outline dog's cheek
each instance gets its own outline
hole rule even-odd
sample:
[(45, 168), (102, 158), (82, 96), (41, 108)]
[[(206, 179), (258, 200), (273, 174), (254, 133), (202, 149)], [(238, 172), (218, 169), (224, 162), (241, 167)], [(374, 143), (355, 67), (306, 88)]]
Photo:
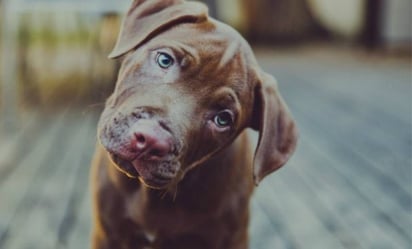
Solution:
[(128, 156), (126, 152), (128, 151), (130, 138), (129, 131), (129, 126), (127, 117), (122, 114), (109, 109), (106, 109), (102, 114), (98, 124), (98, 137), (101, 144), (105, 147), (107, 151), (114, 153), (120, 153), (125, 155), (123, 156)]
[(224, 143), (223, 144), (224, 141), (222, 137), (220, 137), (220, 134), (210, 129), (206, 129), (202, 136), (198, 141), (199, 141), (197, 146), (198, 150), (201, 154), (196, 155), (197, 159), (198, 160), (203, 157), (207, 157), (212, 154), (217, 150), (220, 150)]
[(231, 143), (240, 132), (239, 133), (239, 128), (234, 126), (230, 127), (223, 128), (217, 128), (215, 124), (214, 123), (210, 121), (207, 125), (208, 126), (206, 130), (204, 141), (208, 141), (210, 145), (214, 147), (212, 148), (217, 148), (221, 149), (221, 148), (226, 146)]
[(110, 116), (108, 112), (105, 110), (104, 110), (99, 119), (97, 126), (97, 136), (100, 142), (104, 145), (109, 141), (105, 141), (108, 139), (108, 129), (109, 123), (108, 121)]

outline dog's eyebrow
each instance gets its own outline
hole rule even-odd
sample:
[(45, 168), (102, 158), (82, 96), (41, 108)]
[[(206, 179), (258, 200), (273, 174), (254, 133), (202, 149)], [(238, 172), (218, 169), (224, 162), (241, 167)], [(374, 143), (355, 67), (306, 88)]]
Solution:
[(173, 47), (179, 52), (187, 56), (190, 56), (195, 64), (200, 64), (200, 56), (198, 52), (198, 50), (193, 47), (182, 43), (178, 43), (177, 46)]
[(229, 105), (230, 106), (234, 107), (236, 110), (236, 111), (240, 110), (241, 106), (239, 100), (239, 96), (237, 92), (233, 89), (229, 87), (222, 87), (222, 88), (217, 91), (216, 90), (215, 97), (220, 100), (216, 103), (222, 104), (225, 106)]
[(238, 41), (234, 41), (230, 43), (229, 43), (225, 50), (225, 51), (222, 56), (219, 63), (218, 68), (222, 68), (228, 63), (237, 55), (237, 51), (239, 50), (240, 44)]

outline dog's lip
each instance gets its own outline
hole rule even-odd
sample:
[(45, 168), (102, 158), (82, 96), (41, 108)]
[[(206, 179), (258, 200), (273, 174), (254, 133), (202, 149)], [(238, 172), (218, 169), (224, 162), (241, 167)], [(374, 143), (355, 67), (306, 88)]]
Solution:
[(140, 181), (149, 187), (154, 188), (163, 188), (170, 184), (173, 180), (173, 176), (170, 176), (152, 171), (148, 168), (147, 163), (152, 163), (153, 161), (149, 162), (144, 160), (136, 159), (131, 162), (131, 163), (134, 167), (134, 169), (139, 173), (139, 177)]
[(109, 153), (112, 159), (118, 169), (123, 172), (130, 177), (134, 178), (138, 178), (143, 184), (151, 188), (156, 189), (162, 189), (168, 186), (173, 180), (173, 176), (169, 176), (155, 172), (151, 172), (147, 167), (147, 163), (152, 163), (158, 161), (160, 162), (162, 160), (144, 160), (137, 158), (130, 160), (124, 159), (120, 156), (115, 153)]
[(139, 176), (139, 174), (137, 170), (135, 168), (132, 162), (121, 157), (114, 153), (109, 153), (113, 161), (118, 169), (126, 174), (130, 177), (131, 177), (135, 178)]

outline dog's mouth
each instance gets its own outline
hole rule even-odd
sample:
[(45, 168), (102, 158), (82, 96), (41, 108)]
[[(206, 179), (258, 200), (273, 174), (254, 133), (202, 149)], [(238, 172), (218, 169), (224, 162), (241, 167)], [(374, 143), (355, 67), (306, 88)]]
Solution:
[(126, 175), (131, 178), (135, 178), (139, 179), (142, 183), (148, 187), (155, 189), (164, 189), (168, 187), (173, 181), (177, 174), (178, 167), (177, 163), (171, 161), (153, 160), (146, 160), (137, 158), (133, 160), (129, 161), (122, 158), (114, 153), (110, 153), (111, 158), (117, 168)]
[(139, 173), (137, 171), (134, 167), (131, 161), (127, 160), (124, 159), (117, 155), (113, 153), (109, 153), (112, 160), (117, 168), (128, 176), (132, 178), (136, 178), (139, 177)]

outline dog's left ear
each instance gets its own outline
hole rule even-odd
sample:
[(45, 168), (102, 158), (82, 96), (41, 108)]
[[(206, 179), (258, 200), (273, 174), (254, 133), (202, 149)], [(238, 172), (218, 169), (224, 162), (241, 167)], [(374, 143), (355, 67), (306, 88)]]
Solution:
[(256, 185), (267, 175), (278, 169), (286, 163), (294, 151), (297, 143), (298, 134), (296, 125), (288, 109), (279, 92), (276, 80), (269, 74), (262, 72), (255, 88), (255, 97), (253, 115), (251, 126), (254, 129), (259, 131), (259, 135), (258, 144), (256, 149), (253, 168), (254, 180)]
[(200, 22), (207, 19), (208, 9), (204, 4), (197, 2), (189, 2), (182, 0), (134, 0), (122, 24), (119, 36), (114, 49), (110, 54), (108, 58), (116, 58), (139, 46), (141, 44), (163, 31), (176, 25), (183, 23), (191, 23)]

